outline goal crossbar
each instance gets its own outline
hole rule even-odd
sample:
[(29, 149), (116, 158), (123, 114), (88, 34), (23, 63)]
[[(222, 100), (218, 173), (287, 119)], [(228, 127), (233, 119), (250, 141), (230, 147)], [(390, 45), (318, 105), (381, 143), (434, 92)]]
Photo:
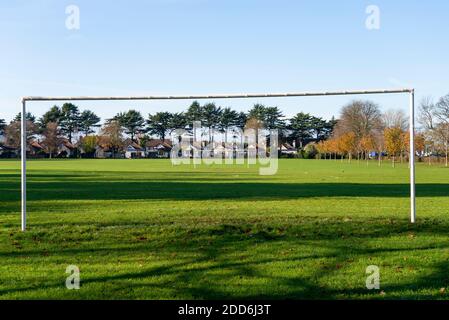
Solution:
[(97, 97), (93, 96), (63, 97), (40, 97), (36, 96), (24, 97), (22, 101), (92, 101), (127, 100), (129, 101), (134, 100), (193, 100), (216, 99), (234, 99), (257, 98), (271, 98), (294, 97), (305, 97), (328, 96), (351, 95), (391, 94), (398, 93), (409, 93), (413, 91), (413, 89), (380, 89), (376, 90), (363, 90), (341, 91), (308, 92), (278, 93), (273, 93), (265, 94), (261, 93), (245, 94), (226, 94), (204, 95), (156, 96), (99, 96)]
[(312, 97), (327, 96), (362, 95), (387, 94), (409, 94), (410, 120), (410, 176), (410, 207), (411, 223), (416, 223), (415, 162), (415, 97), (414, 99), (415, 90), (410, 88), (402, 88), (400, 89), (355, 90), (337, 91), (307, 92), (277, 93), (229, 94), (191, 95), (157, 96), (84, 96), (62, 97), (52, 97), (30, 96), (22, 98), (21, 137), (21, 227), (22, 231), (26, 231), (27, 223), (27, 165), (26, 167), (27, 159), (26, 151), (27, 147), (26, 118), (27, 102), (62, 101), (121, 101), (144, 100), (194, 100), (217, 99), (239, 99), (264, 98)]

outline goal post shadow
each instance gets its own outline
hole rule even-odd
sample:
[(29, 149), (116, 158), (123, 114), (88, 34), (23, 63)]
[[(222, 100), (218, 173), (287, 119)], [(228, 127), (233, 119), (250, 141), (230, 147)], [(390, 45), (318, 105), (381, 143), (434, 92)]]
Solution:
[(416, 223), (416, 192), (415, 167), (415, 89), (409, 88), (403, 88), (401, 89), (361, 90), (337, 91), (307, 92), (282, 93), (260, 94), (230, 94), (208, 95), (176, 96), (107, 96), (90, 97), (88, 96), (68, 97), (45, 97), (31, 96), (22, 98), (21, 129), (21, 230), (25, 233), (27, 226), (27, 157), (26, 153), (27, 147), (27, 122), (26, 118), (27, 108), (27, 102), (39, 101), (43, 102), (48, 101), (121, 101), (144, 100), (196, 100), (219, 99), (239, 99), (264, 98), (312, 97), (327, 96), (364, 95), (397, 94), (409, 94), (409, 108), (410, 117), (409, 121), (410, 139), (410, 220), (412, 224)]

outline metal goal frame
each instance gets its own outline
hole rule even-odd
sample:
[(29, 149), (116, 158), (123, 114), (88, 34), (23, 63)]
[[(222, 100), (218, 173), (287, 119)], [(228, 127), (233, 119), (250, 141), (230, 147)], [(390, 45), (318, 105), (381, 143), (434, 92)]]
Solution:
[(121, 101), (144, 100), (195, 100), (218, 99), (238, 99), (261, 98), (311, 97), (324, 96), (358, 95), (403, 94), (409, 94), (410, 120), (409, 119), (410, 138), (410, 209), (411, 223), (416, 223), (416, 198), (415, 175), (415, 97), (415, 89), (407, 88), (401, 89), (365, 90), (335, 91), (311, 92), (278, 93), (266, 94), (230, 94), (208, 95), (176, 96), (115, 96), (84, 97), (80, 96), (76, 97), (45, 97), (31, 96), (22, 98), (21, 135), (21, 230), (25, 233), (27, 226), (27, 158), (26, 152), (27, 148), (27, 135), (26, 131), (27, 125), (26, 117), (27, 109), (27, 102), (41, 101)]

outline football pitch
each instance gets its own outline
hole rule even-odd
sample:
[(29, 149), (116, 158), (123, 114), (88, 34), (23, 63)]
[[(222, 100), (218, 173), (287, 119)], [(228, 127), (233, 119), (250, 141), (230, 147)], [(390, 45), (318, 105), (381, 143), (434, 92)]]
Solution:
[[(376, 162), (321, 160), (280, 160), (278, 174), (273, 176), (259, 176), (257, 167), (239, 166), (173, 166), (169, 160), (37, 160), (28, 162), (28, 232), (20, 233), (20, 162), (10, 160), (0, 161), (0, 299), (440, 299), (449, 299), (449, 169), (436, 165), (417, 164), (417, 225), (409, 224), (409, 171), (406, 163), (393, 168), (386, 160), (380, 168)], [(71, 265), (79, 267), (81, 274), (81, 289), (73, 290), (66, 289), (66, 268)], [(367, 266), (378, 266), (380, 273), (380, 290), (366, 289)]]

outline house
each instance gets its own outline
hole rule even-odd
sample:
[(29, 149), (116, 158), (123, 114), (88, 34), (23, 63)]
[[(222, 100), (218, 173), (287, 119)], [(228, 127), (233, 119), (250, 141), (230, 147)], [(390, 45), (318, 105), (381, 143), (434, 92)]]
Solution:
[(111, 149), (108, 146), (99, 144), (99, 145), (96, 146), (94, 156), (95, 158), (104, 159), (113, 158), (113, 153)]
[(10, 147), (5, 145), (0, 145), (0, 158), (17, 158), (19, 154), (17, 148)]
[(281, 154), (286, 155), (294, 155), (298, 153), (297, 149), (293, 146), (288, 143), (284, 143), (280, 146), (280, 150)]
[(77, 147), (71, 143), (66, 139), (63, 139), (60, 143), (58, 147), (58, 149), (56, 157), (59, 158), (67, 158), (76, 157), (77, 153)]
[(191, 159), (195, 157), (201, 157), (201, 153), (202, 153), (201, 147), (196, 144), (188, 143), (190, 144), (179, 146), (180, 150), (179, 149), (178, 155), (180, 158), (189, 159)]
[(147, 157), (152, 158), (170, 158), (170, 155), (173, 148), (173, 145), (171, 141), (167, 139), (163, 140), (159, 139), (152, 139), (147, 142), (145, 146), (145, 152)]
[[(56, 158), (72, 158), (77, 156), (77, 147), (71, 143), (66, 139), (62, 139), (59, 143), (57, 150), (52, 156)], [(46, 158), (50, 157), (50, 154), (40, 140), (33, 140), (28, 144), (27, 151), (28, 156), (34, 158)]]
[(144, 158), (145, 158), (145, 149), (135, 142), (129, 139), (127, 140), (126, 140), (124, 146), (125, 144), (124, 152), (125, 150), (125, 158), (129, 159)]
[(213, 151), (213, 156), (216, 157), (221, 158), (225, 158), (229, 157), (229, 153), (232, 153), (232, 150), (230, 150), (226, 149), (224, 145), (220, 143), (219, 144), (215, 144)]
[(112, 150), (109, 146), (100, 144), (96, 146), (94, 156), (95, 158), (104, 159), (123, 159), (124, 157), (124, 152), (115, 150), (117, 151)]
[(175, 144), (179, 151), (177, 156), (181, 158), (187, 159), (197, 157), (201, 157), (202, 143), (194, 140), (194, 136), (192, 132), (183, 132), (181, 136), (173, 137), (175, 143), (168, 140), (164, 141), (169, 144), (170, 148), (170, 153), (169, 151), (170, 157)]
[(31, 142), (30, 142), (27, 148), (27, 153), (29, 157), (39, 158), (43, 158), (47, 157), (47, 154), (44, 147), (41, 145), (40, 141), (36, 140), (35, 140)]

